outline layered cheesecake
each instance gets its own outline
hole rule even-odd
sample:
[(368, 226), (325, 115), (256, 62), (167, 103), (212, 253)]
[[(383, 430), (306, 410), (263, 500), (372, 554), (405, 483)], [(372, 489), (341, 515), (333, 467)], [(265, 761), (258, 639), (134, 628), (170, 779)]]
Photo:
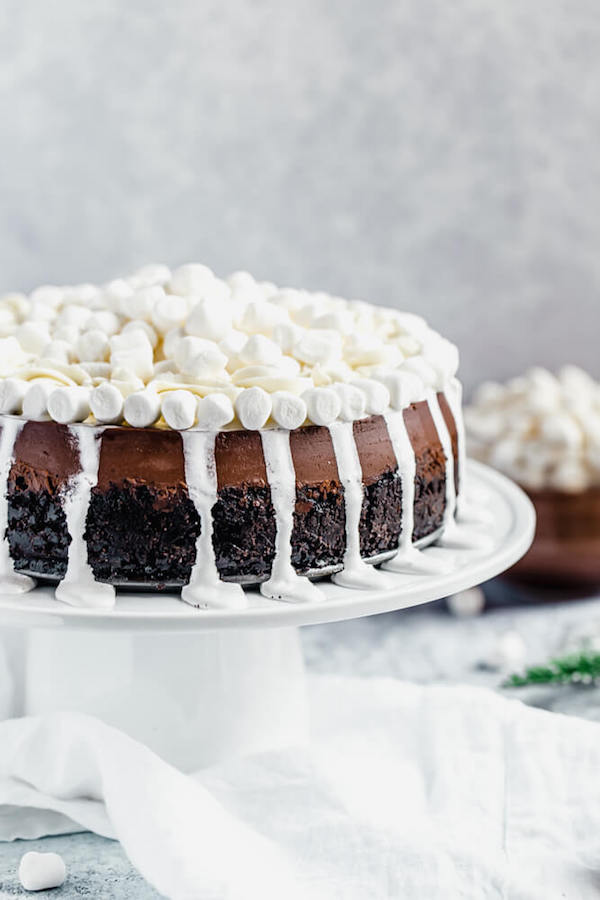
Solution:
[(318, 599), (317, 578), (328, 575), (342, 585), (360, 589), (378, 583), (378, 565), (399, 569), (418, 565), (418, 549), (453, 527), (464, 450), (457, 348), (431, 330), (419, 316), (324, 294), (276, 287), (240, 271), (222, 281), (203, 265), (189, 264), (174, 271), (157, 264), (102, 286), (42, 287), (28, 295), (14, 294), (0, 298), (0, 476), (3, 480), (0, 509), (2, 583), (5, 590), (26, 590), (38, 579), (57, 582), (57, 598), (76, 604), (111, 605), (116, 588), (181, 589), (183, 599), (197, 606), (238, 606), (246, 602), (241, 585), (259, 584), (264, 597), (275, 600)]

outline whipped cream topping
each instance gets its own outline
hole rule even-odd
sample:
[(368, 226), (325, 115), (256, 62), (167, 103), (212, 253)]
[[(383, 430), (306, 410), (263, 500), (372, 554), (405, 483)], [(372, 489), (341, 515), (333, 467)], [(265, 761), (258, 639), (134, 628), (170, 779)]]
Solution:
[(37, 420), (52, 419), (63, 424), (82, 423), (206, 430), (241, 427), (254, 430), (275, 427), (291, 430), (307, 423), (329, 426), (336, 421), (351, 421), (423, 400), (428, 389), (443, 390), (455, 375), (458, 363), (457, 349), (415, 315), (316, 292), (278, 287), (239, 271), (222, 280), (203, 264), (187, 264), (172, 271), (164, 265), (153, 264), (103, 285), (43, 286), (26, 295), (10, 293), (0, 298), (0, 412)]
[(600, 483), (600, 385), (580, 368), (570, 365), (562, 368), (556, 376), (542, 368), (536, 367), (504, 384), (484, 382), (475, 393), (472, 404), (465, 410), (464, 416), (470, 453), (475, 457), (494, 466), (530, 490), (552, 489), (569, 493), (577, 493)]

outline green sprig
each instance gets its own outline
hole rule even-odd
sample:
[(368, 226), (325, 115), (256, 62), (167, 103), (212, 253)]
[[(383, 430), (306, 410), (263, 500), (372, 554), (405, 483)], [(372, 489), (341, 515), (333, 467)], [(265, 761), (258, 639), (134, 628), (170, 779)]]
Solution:
[(579, 684), (590, 685), (600, 678), (600, 653), (588, 651), (568, 655), (551, 660), (547, 665), (528, 667), (523, 675), (513, 674), (504, 682), (503, 687), (520, 687), (541, 684)]

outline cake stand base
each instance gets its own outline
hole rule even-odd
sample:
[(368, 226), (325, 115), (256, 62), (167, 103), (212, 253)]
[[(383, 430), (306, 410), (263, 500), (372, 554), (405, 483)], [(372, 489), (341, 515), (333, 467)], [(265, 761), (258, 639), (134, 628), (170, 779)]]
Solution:
[(163, 758), (187, 772), (229, 757), (303, 742), (307, 734), (307, 708), (306, 685), (298, 628), (195, 633), (117, 632), (75, 630), (34, 629), (11, 640), (20, 642), (19, 652), (13, 652), (14, 715), (37, 715), (67, 709), (93, 715), (146, 744)]
[(256, 589), (249, 592), (246, 610), (195, 610), (173, 595), (119, 593), (115, 610), (75, 609), (55, 600), (52, 587), (38, 587), (27, 595), (0, 595), (0, 640), (8, 646), (13, 688), (8, 690), (9, 675), (3, 676), (0, 656), (0, 715), (37, 715), (65, 709), (94, 715), (141, 741), (182, 770), (191, 771), (235, 755), (279, 748), (306, 740), (308, 719), (305, 677), (298, 626), (328, 622), (401, 609), (447, 596), (493, 577), (515, 563), (530, 548), (536, 520), (531, 502), (511, 481), (482, 465), (469, 463), (469, 489), (476, 506), (493, 510), (493, 515), (459, 526), (477, 540), (455, 543), (451, 549), (433, 548), (423, 553), (446, 554), (451, 562), (443, 574), (386, 574), (386, 586), (354, 591), (323, 581), (324, 600), (316, 603), (291, 604), (265, 600)]

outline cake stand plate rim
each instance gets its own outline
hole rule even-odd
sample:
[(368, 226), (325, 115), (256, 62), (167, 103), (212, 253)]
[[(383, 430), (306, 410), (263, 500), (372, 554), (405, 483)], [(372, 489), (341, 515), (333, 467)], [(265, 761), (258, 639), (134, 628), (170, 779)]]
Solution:
[(323, 602), (297, 604), (265, 600), (253, 589), (249, 607), (241, 610), (213, 609), (193, 609), (173, 594), (119, 592), (115, 609), (105, 610), (71, 607), (55, 600), (52, 586), (39, 586), (28, 594), (0, 596), (0, 626), (41, 628), (58, 627), (128, 631), (151, 630), (181, 632), (274, 627), (291, 627), (332, 622), (407, 608), (435, 600), (481, 583), (505, 571), (526, 553), (533, 540), (535, 528), (535, 512), (532, 502), (523, 490), (503, 474), (479, 462), (468, 460), (469, 489), (488, 493), (488, 505), (501, 513), (502, 531), (498, 532), (498, 518), (493, 525), (478, 524), (477, 530), (493, 539), (492, 546), (467, 561), (462, 560), (449, 574), (437, 575), (391, 576), (396, 585), (386, 589), (352, 590), (321, 581), (326, 597)]

